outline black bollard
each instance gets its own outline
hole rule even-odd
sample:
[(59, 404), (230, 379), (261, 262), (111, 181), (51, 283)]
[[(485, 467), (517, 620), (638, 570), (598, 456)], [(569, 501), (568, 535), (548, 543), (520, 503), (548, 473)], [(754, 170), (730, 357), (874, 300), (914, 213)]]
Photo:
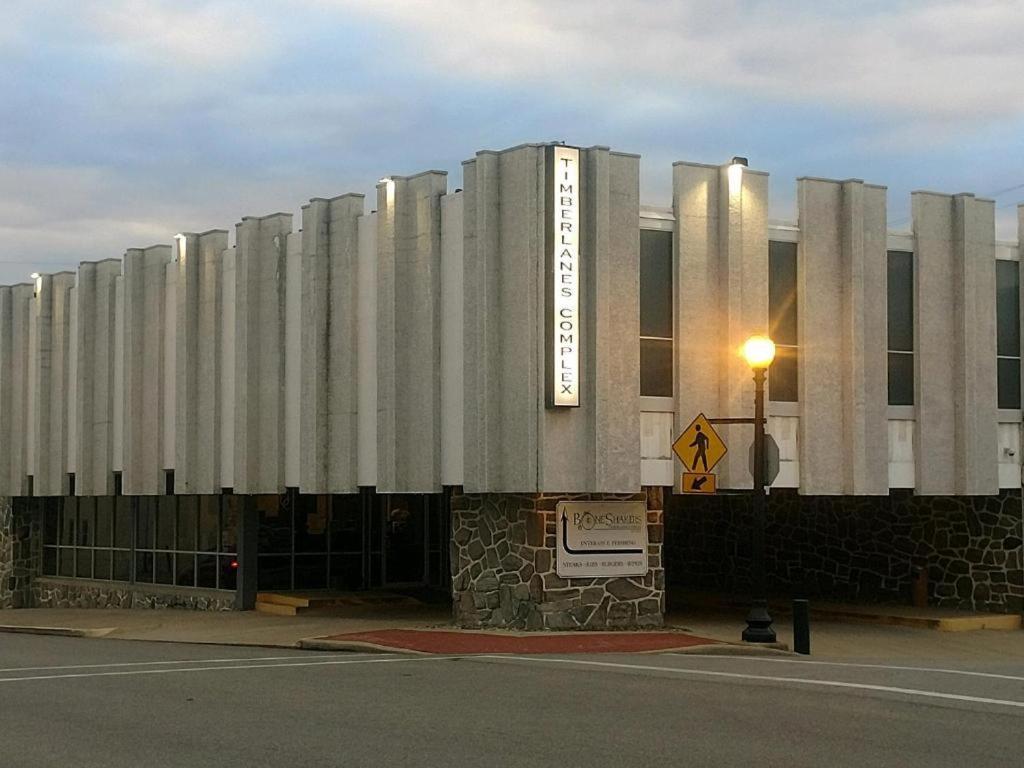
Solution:
[(793, 599), (793, 638), (794, 652), (808, 656), (810, 652), (809, 601), (806, 599)]

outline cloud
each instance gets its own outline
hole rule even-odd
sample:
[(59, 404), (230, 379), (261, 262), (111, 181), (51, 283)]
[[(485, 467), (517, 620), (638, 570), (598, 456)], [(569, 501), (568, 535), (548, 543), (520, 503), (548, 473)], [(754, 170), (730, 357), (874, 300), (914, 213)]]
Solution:
[(974, 122), (1024, 113), (1024, 81), (1017, 74), (1024, 70), (1024, 0), (1001, 0), (869, 3), (740, 2), (736, 0), (649, 2), (642, 0), (510, 0), (498, 3), (488, 0), (373, 0), (305, 0), (313, 5), (338, 9), (395, 27), (412, 42), (393, 51), (448, 76), (493, 80), (528, 79), (561, 90), (607, 91), (647, 98), (670, 89), (729, 90), (761, 99), (814, 103), (834, 108), (889, 110), (935, 121)]
[(189, 73), (207, 73), (241, 69), (266, 56), (274, 48), (268, 16), (253, 11), (253, 4), (233, 1), (203, 2), (196, 0), (105, 0), (87, 4), (82, 19), (97, 43), (106, 47), (112, 53), (137, 65), (148, 65)]

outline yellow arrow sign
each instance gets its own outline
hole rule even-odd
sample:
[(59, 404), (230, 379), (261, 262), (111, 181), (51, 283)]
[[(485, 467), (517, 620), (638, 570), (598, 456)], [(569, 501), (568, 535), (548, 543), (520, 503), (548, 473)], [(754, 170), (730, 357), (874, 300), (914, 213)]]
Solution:
[(680, 436), (673, 445), (673, 450), (688, 471), (698, 473), (706, 473), (711, 471), (727, 453), (727, 448), (724, 442), (711, 425), (703, 414), (699, 414), (690, 425)]
[(717, 475), (710, 473), (694, 473), (684, 472), (682, 476), (682, 493), (709, 494), (715, 494), (717, 490)]

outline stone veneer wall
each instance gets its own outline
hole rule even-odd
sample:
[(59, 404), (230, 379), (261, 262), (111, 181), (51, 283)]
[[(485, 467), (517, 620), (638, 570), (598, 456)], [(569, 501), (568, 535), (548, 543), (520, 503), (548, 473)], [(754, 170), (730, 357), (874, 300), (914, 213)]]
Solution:
[(141, 586), (119, 582), (41, 577), (33, 582), (34, 606), (44, 608), (178, 608), (200, 610), (222, 611), (235, 610), (235, 592), (229, 591), (183, 589), (156, 585)]
[[(522, 495), (502, 494), (465, 495), (457, 492), (452, 498), (452, 522), (451, 557), (454, 621), (466, 628), (493, 627), (521, 629), (592, 629), (658, 627), (664, 622), (664, 569), (662, 563), (663, 519), (661, 489), (650, 489), (647, 493), (635, 495), (565, 494)], [(558, 502), (573, 500), (646, 500), (650, 570), (643, 577), (563, 579), (556, 574), (556, 507)]]
[[(926, 497), (896, 490), (886, 497), (813, 497), (777, 490), (770, 493), (767, 516), (767, 567), (770, 594), (909, 603), (915, 569), (927, 568), (930, 603), (938, 606), (1007, 613), (1024, 611), (1024, 555), (1021, 492), (1017, 490), (986, 497)], [(712, 497), (669, 496), (666, 500), (666, 572), (672, 586), (720, 591), (746, 590), (751, 582), (750, 495), (723, 494)]]
[(37, 504), (15, 504), (11, 497), (0, 497), (0, 609), (32, 607), (32, 584), (41, 567), (41, 521)]

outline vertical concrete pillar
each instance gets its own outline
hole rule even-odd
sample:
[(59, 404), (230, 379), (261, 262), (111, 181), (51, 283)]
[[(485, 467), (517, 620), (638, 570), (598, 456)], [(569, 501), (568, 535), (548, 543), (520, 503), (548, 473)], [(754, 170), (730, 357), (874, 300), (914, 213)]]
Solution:
[(812, 495), (888, 494), (887, 415), (887, 346), (886, 189), (857, 180), (837, 181), (801, 177), (798, 181), (800, 239), (798, 279), (799, 329), (800, 493)]
[(279, 213), (260, 218), (246, 217), (236, 227), (234, 375), (234, 467), (233, 488), (238, 494), (277, 493), (284, 491), (285, 453), (285, 338), (286, 242), (292, 226), (291, 214)]
[(358, 426), (358, 469), (357, 484), (362, 487), (375, 487), (377, 483), (377, 246), (377, 212), (372, 212), (358, 219), (358, 265), (357, 276), (358, 348), (357, 352)]
[(430, 171), (409, 177), (393, 177), (378, 184), (377, 362), (378, 378), (378, 449), (377, 490), (384, 493), (408, 492), (423, 493), (440, 492), (440, 200), (447, 188), (446, 173)]
[(76, 289), (77, 306), (76, 467), (76, 494), (85, 496), (113, 494), (113, 429), (114, 401), (116, 285), (121, 272), (121, 262), (118, 258), (80, 264)]
[(30, 319), (35, 290), (31, 283), (0, 287), (0, 496), (24, 496), (28, 494), (28, 473), (29, 389), (32, 376), (30, 366)]
[(348, 194), (331, 199), (316, 198), (303, 208), (302, 249), (301, 401), (300, 406), (302, 435), (301, 442), (300, 490), (304, 493), (353, 493), (357, 487), (358, 453), (358, 330), (358, 311), (359, 221), (364, 211), (364, 195)]
[(123, 272), (124, 310), (124, 361), (123, 492), (127, 495), (159, 495), (165, 492), (163, 451), (164, 445), (165, 354), (166, 322), (166, 268), (172, 257), (172, 248), (165, 244), (142, 249), (130, 249), (125, 253)]
[[(673, 205), (676, 217), (675, 247), (676, 433), (682, 430), (700, 411), (709, 417), (753, 417), (753, 383), (750, 369), (740, 355), (742, 344), (749, 335), (768, 331), (768, 237), (767, 232), (768, 174), (747, 169), (731, 175), (728, 167), (678, 162), (673, 167)], [(719, 466), (721, 487), (752, 488), (747, 448), (753, 436), (752, 428), (746, 425), (722, 427), (721, 433), (730, 450)]]
[(222, 256), (227, 247), (228, 233), (222, 229), (199, 234), (187, 233), (176, 237), (176, 319), (175, 476), (175, 492), (181, 494), (214, 494), (222, 491), (221, 469), (223, 400), (221, 381), (224, 370), (222, 352), (223, 324), (223, 265)]
[(546, 242), (547, 146), (526, 145), (499, 152), (481, 152), (464, 166), (464, 203), (465, 487), (468, 492), (635, 492), (640, 486), (639, 411), (639, 157), (595, 147), (580, 151), (580, 265), (581, 397), (579, 407), (551, 409), (546, 404), (548, 282)]
[(996, 420), (995, 282), (994, 203), (969, 194), (945, 195), (916, 191), (912, 196), (913, 222), (915, 241), (915, 319), (916, 343), (915, 369), (917, 492), (923, 495), (989, 495), (998, 491)]
[(52, 275), (42, 275), (37, 282), (36, 370), (35, 374), (37, 406), (35, 410), (36, 426), (35, 450), (36, 454), (33, 493), (38, 496), (62, 496), (68, 493), (68, 457), (71, 309), (70, 297), (76, 278), (74, 272), (62, 272)]
[(464, 428), (464, 356), (463, 323), (464, 284), (463, 275), (463, 193), (459, 191), (445, 196), (442, 200), (441, 321), (441, 374), (442, 482), (444, 486), (462, 486), (464, 478), (463, 432)]
[[(542, 410), (540, 491), (550, 492), (634, 492), (640, 487), (639, 314), (639, 156), (611, 152), (605, 146), (581, 150), (581, 189), (580, 252), (582, 293), (580, 300), (583, 341), (580, 361), (583, 397), (579, 408)], [(541, 323), (547, 310), (546, 297), (549, 287), (541, 281)], [(542, 334), (542, 354), (548, 339)]]

